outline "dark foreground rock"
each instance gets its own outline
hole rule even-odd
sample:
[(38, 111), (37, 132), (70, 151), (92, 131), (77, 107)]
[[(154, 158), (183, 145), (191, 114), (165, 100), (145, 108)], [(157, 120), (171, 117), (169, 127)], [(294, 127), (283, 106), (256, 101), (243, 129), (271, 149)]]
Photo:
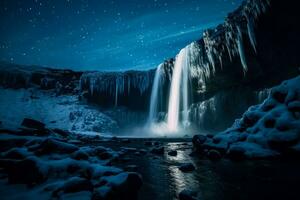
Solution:
[(177, 151), (175, 150), (171, 150), (173, 151), (168, 152), (168, 155), (171, 156), (177, 156)]
[(93, 195), (93, 199), (98, 200), (123, 199), (130, 199), (134, 200), (137, 199), (137, 192), (140, 188), (142, 185), (142, 180), (140, 175), (136, 173), (130, 172), (128, 173), (121, 173), (113, 177), (104, 177), (100, 179), (100, 182), (105, 183), (105, 184), (96, 189)]
[(179, 170), (181, 170), (183, 172), (190, 172), (195, 170), (195, 166), (191, 163), (184, 163), (183, 165), (182, 163), (180, 167), (179, 165)]
[(178, 194), (178, 196), (179, 200), (202, 200), (199, 197), (198, 192), (196, 191), (188, 190), (184, 190), (182, 191)]
[[(112, 149), (100, 146), (92, 147), (88, 144), (81, 141), (81, 137), (75, 138), (77, 142), (70, 143), (65, 134), (58, 134), (50, 131), (51, 134), (46, 136), (33, 134), (31, 136), (28, 128), (26, 136), (18, 132), (0, 134), (0, 143), (3, 147), (0, 156), (0, 161), (1, 175), (7, 178), (8, 183), (13, 184), (24, 184), (28, 186), (28, 192), (33, 191), (37, 188), (42, 191), (40, 195), (47, 196), (48, 194), (49, 199), (53, 198), (64, 199), (65, 195), (81, 192), (86, 192), (94, 199), (120, 200), (123, 199), (137, 199), (138, 192), (142, 185), (142, 178), (140, 174), (133, 172), (126, 172), (119, 168), (112, 166), (112, 163), (119, 157), (119, 153), (112, 150)], [(36, 122), (26, 120), (26, 125), (37, 128), (49, 129)], [(136, 171), (136, 167), (128, 165), (127, 171)], [(126, 148), (129, 153), (134, 153), (136, 150), (132, 152), (130, 148)], [(87, 138), (85, 140), (93, 140)], [(73, 135), (73, 141), (75, 136)]]
[(221, 155), (219, 151), (212, 149), (213, 150), (209, 150), (207, 153), (207, 157), (212, 160), (217, 160), (221, 159), (222, 156)]
[(21, 125), (25, 127), (34, 129), (38, 129), (40, 130), (45, 129), (45, 124), (39, 121), (33, 119), (25, 118), (24, 118)]
[(162, 146), (160, 147), (155, 147), (151, 149), (153, 150), (149, 151), (154, 154), (161, 155), (165, 154), (164, 153), (164, 147)]

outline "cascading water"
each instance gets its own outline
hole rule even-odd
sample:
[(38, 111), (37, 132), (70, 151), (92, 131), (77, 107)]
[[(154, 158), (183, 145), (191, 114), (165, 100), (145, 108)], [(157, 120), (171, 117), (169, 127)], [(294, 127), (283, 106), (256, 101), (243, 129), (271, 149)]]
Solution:
[(157, 116), (158, 108), (158, 104), (159, 92), (161, 84), (161, 76), (163, 64), (160, 64), (157, 68), (155, 74), (152, 90), (151, 95), (150, 104), (148, 120), (148, 124), (155, 122), (155, 120)]
[(179, 127), (180, 102), (182, 96), (183, 105), (182, 103), (183, 112), (183, 123), (188, 123), (188, 81), (189, 59), (189, 46), (179, 51), (181, 52), (177, 55), (173, 71), (173, 74), (171, 84), (169, 100), (168, 111), (167, 126), (169, 131), (177, 131)]
[[(200, 121), (201, 126), (211, 121), (205, 119), (216, 118), (218, 110), (223, 109), (219, 105), (216, 109), (215, 100), (204, 100), (210, 102), (208, 108), (208, 103), (196, 102), (204, 97), (206, 98), (205, 94), (209, 94), (209, 90), (213, 91), (211, 86), (218, 86), (219, 83), (215, 84), (213, 79), (216, 75), (216, 81), (219, 77), (223, 79), (219, 72), (231, 66), (231, 64), (236, 65), (235, 60), (239, 58), (245, 76), (249, 67), (247, 62), (248, 50), (244, 49), (246, 44), (250, 43), (255, 53), (257, 52), (257, 41), (255, 35), (256, 20), (260, 14), (265, 12), (269, 4), (269, 1), (263, 1), (255, 0), (244, 7), (239, 12), (233, 15), (244, 16), (247, 20), (246, 24), (242, 21), (235, 17), (228, 17), (223, 25), (215, 28), (204, 31), (202, 39), (189, 45), (180, 51), (175, 60), (171, 59), (171, 66), (164, 68), (165, 75), (169, 75), (170, 85), (169, 95), (164, 95), (164, 100), (168, 98), (168, 104), (166, 112), (166, 120), (160, 123), (156, 123), (155, 119), (158, 115), (157, 111), (159, 106), (158, 98), (163, 95), (159, 94), (159, 69), (157, 69), (151, 96), (150, 110), (148, 122), (152, 126), (147, 126), (153, 133), (157, 131), (161, 133), (181, 133), (181, 128), (194, 128), (195, 121)], [(263, 100), (264, 92), (258, 93), (258, 101)], [(196, 96), (189, 103), (189, 94)], [(194, 113), (192, 103), (198, 105)], [(166, 82), (165, 86), (168, 86), (169, 82)], [(209, 117), (204, 116), (207, 112)], [(190, 119), (193, 124), (189, 125)], [(250, 41), (247, 41), (247, 34)], [(225, 76), (223, 80), (228, 80)], [(193, 85), (193, 88), (188, 87)], [(209, 115), (213, 115), (211, 118)]]
[[(189, 124), (188, 111), (189, 106), (188, 101), (188, 90), (189, 76), (188, 71), (189, 73), (189, 60), (187, 56), (185, 59), (185, 66), (184, 64), (182, 71), (183, 69), (183, 78), (182, 83), (183, 91), (182, 89), (183, 95), (183, 124), (186, 128)], [(188, 53), (187, 51), (186, 55)]]

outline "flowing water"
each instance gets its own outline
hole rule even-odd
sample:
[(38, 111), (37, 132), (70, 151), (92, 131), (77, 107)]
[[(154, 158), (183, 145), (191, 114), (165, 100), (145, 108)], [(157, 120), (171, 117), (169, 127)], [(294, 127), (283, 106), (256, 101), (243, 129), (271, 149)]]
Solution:
[(171, 84), (169, 102), (168, 109), (168, 113), (167, 124), (169, 131), (177, 131), (179, 127), (180, 113), (181, 104), (180, 100), (182, 99), (183, 117), (183, 122), (186, 123), (188, 122), (188, 73), (189, 65), (188, 67), (189, 61), (189, 48), (187, 47), (183, 49), (182, 49), (178, 55), (177, 55), (173, 71), (172, 79)]
[(159, 91), (161, 86), (161, 70), (163, 65), (162, 64), (158, 66), (156, 70), (153, 84), (152, 89), (150, 102), (149, 115), (148, 120), (148, 124), (151, 123), (155, 122), (156, 118), (157, 118), (158, 106)]
[[(178, 139), (157, 138), (155, 139), (131, 139), (131, 143), (127, 144), (126, 147), (149, 151), (153, 146), (145, 146), (144, 141), (158, 142), (160, 146), (165, 146), (165, 153), (162, 155), (156, 155), (149, 153), (142, 155), (131, 153), (127, 154), (122, 157), (125, 161), (117, 163), (121, 168), (132, 165), (137, 165), (137, 172), (141, 174), (143, 178), (143, 184), (138, 199), (143, 200), (178, 200), (177, 194), (185, 189), (194, 190), (199, 193), (200, 199), (209, 200), (240, 200), (295, 199), (298, 195), (300, 175), (299, 170), (300, 165), (299, 161), (245, 161), (235, 162), (225, 159), (214, 161), (190, 155), (192, 151), (192, 145), (189, 139), (177, 138)], [(184, 163), (191, 163), (197, 168), (193, 171), (184, 173), (177, 168)], [(107, 146), (119, 151), (125, 144), (116, 142), (112, 143), (108, 142)], [(167, 152), (177, 150), (177, 156), (169, 156)], [(100, 145), (106, 145), (105, 142)]]

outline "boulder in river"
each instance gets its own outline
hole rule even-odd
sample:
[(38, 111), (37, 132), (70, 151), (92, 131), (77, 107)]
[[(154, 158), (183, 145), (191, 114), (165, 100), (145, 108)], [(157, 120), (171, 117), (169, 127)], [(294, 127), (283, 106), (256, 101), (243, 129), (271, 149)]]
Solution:
[(180, 167), (179, 165), (179, 170), (181, 170), (183, 172), (190, 172), (195, 170), (195, 168), (193, 164), (191, 163), (186, 163), (182, 164)]
[(24, 118), (21, 124), (23, 126), (29, 128), (41, 130), (41, 129), (45, 129), (45, 124), (39, 121), (32, 119), (28, 118)]

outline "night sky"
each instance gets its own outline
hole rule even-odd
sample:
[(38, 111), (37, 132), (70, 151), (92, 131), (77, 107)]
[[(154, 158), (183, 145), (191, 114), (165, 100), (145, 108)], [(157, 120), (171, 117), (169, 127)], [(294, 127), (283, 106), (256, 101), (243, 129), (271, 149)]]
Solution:
[(174, 57), (179, 50), (191, 42), (201, 37), (203, 29), (215, 26), (223, 21), (226, 14), (240, 5), (241, 0), (113, 0), (0, 0), (0, 60), (21, 64), (30, 64), (54, 67), (69, 68), (77, 70), (109, 70), (146, 69), (153, 68), (167, 58)]

